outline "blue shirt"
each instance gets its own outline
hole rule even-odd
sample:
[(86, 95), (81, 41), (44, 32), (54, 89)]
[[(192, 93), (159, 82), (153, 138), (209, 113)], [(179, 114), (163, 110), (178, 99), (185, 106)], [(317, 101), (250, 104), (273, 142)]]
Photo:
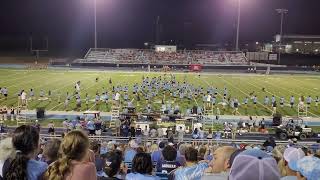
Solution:
[(95, 127), (93, 122), (91, 121), (90, 120), (87, 124), (87, 129), (91, 130), (95, 130)]
[(27, 172), (28, 180), (38, 180), (40, 176), (42, 176), (45, 171), (46, 171), (48, 166), (47, 163), (34, 160), (29, 160), (27, 164)]
[(151, 155), (152, 162), (157, 162), (161, 160), (162, 154), (161, 150), (160, 150), (153, 152)]
[(208, 164), (206, 163), (200, 163), (189, 167), (181, 168), (178, 169), (174, 172), (175, 180), (200, 180), (203, 175), (206, 168), (208, 168)]
[(141, 174), (137, 173), (130, 173), (126, 175), (125, 180), (160, 180), (160, 178), (156, 176), (148, 175)]
[(136, 151), (132, 149), (130, 149), (126, 151), (124, 155), (124, 161), (127, 162), (132, 162), (133, 159), (136, 154)]

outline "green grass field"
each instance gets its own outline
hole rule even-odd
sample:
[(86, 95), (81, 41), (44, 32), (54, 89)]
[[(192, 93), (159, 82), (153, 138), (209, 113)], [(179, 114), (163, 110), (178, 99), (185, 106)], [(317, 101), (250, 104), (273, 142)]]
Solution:
[[(110, 97), (112, 86), (108, 82), (111, 77), (114, 86), (128, 84), (130, 89), (134, 83), (141, 83), (143, 76), (156, 77), (164, 74), (141, 72), (142, 73), (124, 72), (84, 71), (42, 70), (26, 71), (28, 70), (0, 69), (0, 87), (7, 87), (9, 94), (7, 101), (2, 95), (0, 102), (0, 106), (5, 106), (9, 107), (18, 105), (18, 98), (17, 94), (23, 89), (28, 93), (32, 87), (35, 91), (36, 99), (28, 102), (28, 109), (34, 109), (38, 107), (44, 107), (48, 111), (64, 110), (64, 101), (66, 96), (66, 92), (73, 93), (74, 91), (75, 82), (81, 81), (81, 86), (82, 110), (86, 110), (84, 100), (87, 92), (91, 100), (89, 106), (90, 110), (110, 111), (111, 107), (110, 102), (107, 106), (104, 102), (98, 108), (94, 104), (94, 98), (96, 92), (102, 93), (102, 89), (107, 89)], [(284, 96), (286, 100), (285, 107), (278, 106), (278, 110), (282, 115), (297, 116), (297, 108), (291, 109), (288, 105), (290, 95), (295, 95), (296, 105), (301, 95), (306, 96), (310, 95), (314, 98), (320, 95), (320, 76), (300, 75), (270, 75), (230, 74), (221, 75), (217, 74), (202, 74), (199, 78), (197, 74), (187, 73), (189, 74), (178, 73), (175, 78), (181, 83), (185, 78), (188, 83), (198, 86), (202, 86), (206, 90), (208, 86), (217, 87), (219, 91), (217, 102), (221, 102), (224, 87), (228, 88), (228, 96), (233, 97), (237, 97), (242, 104), (244, 98), (253, 92), (257, 95), (259, 103), (255, 109), (251, 100), (249, 100), (249, 104), (247, 109), (240, 105), (239, 109), (240, 115), (247, 115), (260, 116), (271, 115), (271, 105), (265, 107), (263, 104), (265, 96), (275, 95), (279, 106), (279, 97)], [(189, 108), (196, 104), (202, 106), (202, 96), (195, 97), (190, 101), (186, 99), (180, 100), (178, 97), (174, 103), (174, 99), (168, 93), (164, 101), (178, 104), (182, 110)], [(45, 90), (46, 95), (49, 89), (52, 91), (52, 101), (39, 101), (38, 97), (41, 89)], [(161, 106), (161, 101), (163, 95), (162, 93), (151, 100), (153, 109), (159, 110)], [(309, 116), (320, 117), (320, 107), (315, 107), (314, 101), (309, 112)], [(146, 107), (146, 102), (141, 95), (141, 102), (133, 101), (140, 111)], [(75, 98), (73, 98), (66, 110), (73, 110), (75, 107)], [(222, 114), (232, 114), (232, 109), (228, 107), (224, 110), (220, 110)], [(61, 103), (58, 103), (58, 91), (61, 95)], [(135, 97), (130, 93), (129, 100)], [(94, 81), (99, 76), (99, 82)], [(262, 91), (263, 86), (267, 91)], [(128, 91), (132, 93), (132, 88)], [(222, 105), (218, 106), (222, 109)]]

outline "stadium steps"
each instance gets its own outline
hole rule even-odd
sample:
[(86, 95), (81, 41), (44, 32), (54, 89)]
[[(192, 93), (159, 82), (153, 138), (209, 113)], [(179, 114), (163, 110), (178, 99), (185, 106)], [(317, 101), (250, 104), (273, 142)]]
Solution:
[(204, 109), (204, 113), (203, 120), (204, 130), (207, 130), (205, 131), (209, 130), (209, 128), (213, 126), (213, 118), (212, 120), (214, 113), (213, 108), (208, 108), (210, 109)]
[(112, 106), (111, 113), (111, 119), (109, 128), (111, 129), (112, 133), (112, 135), (116, 135), (116, 125), (115, 121), (119, 119), (120, 115), (120, 107), (118, 106)]

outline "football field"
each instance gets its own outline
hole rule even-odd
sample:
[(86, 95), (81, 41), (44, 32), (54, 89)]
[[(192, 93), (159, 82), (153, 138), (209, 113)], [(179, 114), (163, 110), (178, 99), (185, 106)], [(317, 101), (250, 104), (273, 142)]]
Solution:
[[(35, 98), (28, 102), (28, 109), (34, 109), (40, 107), (44, 107), (46, 111), (52, 111), (75, 110), (77, 100), (73, 97), (65, 110), (64, 104), (66, 97), (66, 93), (73, 94), (75, 90), (75, 82), (80, 81), (81, 83), (80, 88), (82, 103), (81, 111), (88, 110), (111, 111), (111, 102), (101, 102), (97, 107), (95, 104), (95, 96), (98, 91), (99, 94), (108, 91), (110, 100), (112, 92), (112, 87), (129, 85), (129, 98), (139, 111), (143, 111), (146, 107), (147, 102), (142, 95), (139, 102), (136, 97), (132, 92), (133, 84), (137, 83), (141, 84), (143, 77), (164, 77), (163, 73), (104, 71), (78, 71), (74, 70), (70, 71), (62, 70), (29, 70), (7, 69), (0, 69), (0, 87), (6, 87), (8, 90), (8, 96), (7, 101), (1, 94), (0, 106), (15, 107), (18, 105), (18, 95), (21, 90), (25, 90), (29, 97), (30, 89), (34, 89)], [(284, 116), (297, 116), (297, 107), (292, 108), (288, 105), (291, 94), (295, 97), (295, 105), (297, 105), (300, 96), (306, 97), (310, 95), (315, 101), (315, 96), (320, 96), (320, 76), (312, 75), (268, 75), (242, 74), (202, 74), (200, 75), (192, 73), (178, 73), (174, 74), (177, 81), (181, 83), (186, 82), (196, 87), (203, 87), (205, 93), (208, 87), (218, 88), (217, 100), (217, 104), (214, 109), (219, 106), (221, 114), (232, 114), (233, 109), (230, 105), (226, 105), (224, 110), (222, 104), (223, 90), (226, 86), (228, 93), (227, 98), (236, 98), (240, 101), (239, 111), (240, 115), (264, 116), (272, 114), (271, 99), (268, 106), (264, 104), (264, 97), (268, 96), (270, 99), (273, 94), (276, 98), (278, 106), (277, 110)], [(183, 112), (188, 108), (192, 108), (194, 105), (203, 106), (203, 95), (196, 96), (192, 96), (192, 99), (184, 98), (174, 98), (172, 94), (159, 91), (158, 95), (150, 99), (150, 103), (153, 110), (160, 110), (162, 101), (171, 104), (173, 108), (177, 103)], [(308, 116), (320, 117), (320, 107), (316, 107), (313, 100)], [(40, 90), (44, 90), (45, 94), (49, 99), (43, 100), (39, 99)], [(256, 95), (258, 99), (257, 107), (254, 106), (251, 97), (252, 95)], [(243, 104), (245, 96), (249, 98), (248, 108), (245, 108)], [(88, 93), (90, 100), (87, 108), (85, 104), (85, 94)], [(280, 107), (279, 103), (282, 96), (286, 99), (284, 107)], [(166, 78), (170, 79), (171, 75), (167, 73)], [(52, 94), (48, 97), (49, 89)], [(123, 102), (123, 93), (120, 94)], [(111, 78), (112, 83), (108, 83)]]

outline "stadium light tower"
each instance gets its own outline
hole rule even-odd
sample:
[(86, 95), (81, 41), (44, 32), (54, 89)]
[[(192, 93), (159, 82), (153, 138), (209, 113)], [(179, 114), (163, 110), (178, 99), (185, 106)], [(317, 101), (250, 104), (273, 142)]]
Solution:
[(280, 64), (280, 56), (281, 52), (280, 51), (282, 40), (283, 31), (283, 27), (284, 15), (288, 13), (288, 10), (286, 9), (276, 9), (276, 11), (280, 14), (281, 18), (280, 29), (280, 35), (279, 46), (278, 53), (279, 53), (278, 57), (279, 55), (278, 60), (278, 64)]
[(97, 0), (94, 0), (94, 48), (97, 48)]
[(240, 26), (241, 12), (241, 0), (237, 0), (238, 2), (238, 13), (237, 22), (237, 26), (236, 41), (236, 51), (239, 51), (239, 32)]

